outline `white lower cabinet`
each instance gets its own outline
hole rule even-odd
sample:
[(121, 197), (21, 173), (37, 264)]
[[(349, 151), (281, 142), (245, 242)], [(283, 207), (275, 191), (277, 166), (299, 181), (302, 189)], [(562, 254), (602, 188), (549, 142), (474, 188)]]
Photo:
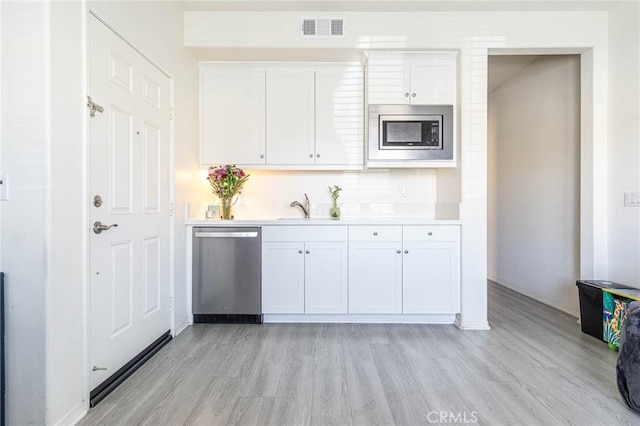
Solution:
[(403, 226), (403, 314), (451, 314), (460, 312), (460, 228), (456, 226)]
[(262, 290), (263, 314), (351, 314), (355, 315), (394, 314), (419, 315), (451, 315), (460, 312), (460, 227), (455, 225), (419, 226), (325, 226), (304, 225), (300, 226), (277, 226), (263, 227)]
[(298, 242), (264, 242), (262, 246), (262, 312), (267, 314), (276, 313), (304, 313), (305, 293), (304, 281), (305, 277), (304, 250), (304, 243)]
[(350, 242), (349, 247), (349, 313), (368, 314), (382, 313), (389, 314), (402, 313), (402, 265), (401, 242)]
[(459, 312), (459, 266), (456, 243), (450, 242), (404, 242), (402, 281), (403, 285), (403, 314), (455, 313)]
[(305, 246), (305, 313), (320, 314), (347, 314), (347, 242), (307, 242)]
[(264, 314), (347, 314), (347, 257), (346, 227), (334, 226), (304, 226), (263, 227), (262, 260), (262, 309)]

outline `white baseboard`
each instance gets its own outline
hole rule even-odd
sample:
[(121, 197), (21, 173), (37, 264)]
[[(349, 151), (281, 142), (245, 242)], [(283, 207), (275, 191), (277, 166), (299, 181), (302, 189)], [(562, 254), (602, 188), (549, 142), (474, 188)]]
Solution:
[(416, 324), (454, 324), (455, 314), (431, 314), (427, 315), (415, 314), (320, 314), (264, 314), (264, 322), (267, 323), (393, 323)]
[(529, 290), (529, 289), (522, 287), (496, 276), (488, 275), (488, 280), (492, 281), (501, 286), (505, 287), (522, 294), (535, 300), (559, 310), (568, 314), (575, 317), (579, 317), (579, 314), (577, 312), (573, 312), (566, 306), (557, 302), (557, 301), (547, 298)]
[(190, 325), (188, 317), (184, 317), (176, 323), (176, 327), (175, 334), (173, 337), (175, 337), (181, 333), (183, 331)]
[(74, 425), (78, 423), (81, 419), (85, 417), (88, 412), (88, 408), (86, 402), (82, 401), (74, 406), (67, 414), (57, 421), (56, 421), (51, 424), (63, 426)]
[(461, 314), (457, 314), (455, 320), (454, 325), (458, 328), (462, 330), (469, 331), (471, 330), (482, 331), (490, 330), (491, 328), (488, 321), (463, 321), (460, 315)]

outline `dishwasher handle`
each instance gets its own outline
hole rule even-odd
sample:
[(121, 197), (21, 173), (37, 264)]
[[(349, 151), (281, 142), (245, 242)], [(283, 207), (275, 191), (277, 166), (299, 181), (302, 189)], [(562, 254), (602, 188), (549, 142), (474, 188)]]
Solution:
[(195, 232), (195, 237), (198, 238), (258, 238), (258, 232)]

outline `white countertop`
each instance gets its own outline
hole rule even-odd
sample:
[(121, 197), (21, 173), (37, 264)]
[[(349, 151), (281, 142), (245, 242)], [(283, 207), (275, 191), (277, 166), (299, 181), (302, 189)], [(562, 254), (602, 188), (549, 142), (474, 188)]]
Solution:
[(186, 226), (221, 226), (225, 227), (242, 226), (265, 226), (318, 225), (344, 226), (355, 225), (461, 225), (461, 220), (440, 220), (432, 218), (410, 217), (404, 217), (386, 218), (383, 217), (379, 218), (353, 218), (334, 220), (327, 218), (309, 218), (311, 219), (297, 218), (267, 219), (250, 219), (224, 220), (216, 219), (186, 220)]

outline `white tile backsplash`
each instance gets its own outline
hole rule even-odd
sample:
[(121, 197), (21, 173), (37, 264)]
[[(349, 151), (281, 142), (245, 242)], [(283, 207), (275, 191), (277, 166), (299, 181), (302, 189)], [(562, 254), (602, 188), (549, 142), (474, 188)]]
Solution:
[[(320, 218), (329, 217), (329, 210), (332, 202), (328, 187), (336, 184), (342, 188), (338, 202), (343, 218), (418, 217), (435, 218), (435, 206), (437, 199), (435, 169), (377, 169), (361, 171), (269, 171), (245, 170), (251, 175), (243, 192), (234, 207), (234, 214), (237, 218), (248, 219), (264, 219), (286, 217), (299, 217), (303, 215), (299, 208), (290, 207), (290, 203), (295, 200), (302, 202), (304, 198), (304, 192), (308, 194), (311, 204), (311, 217)], [(187, 209), (188, 218), (203, 219), (207, 204), (218, 203), (208, 189), (208, 185), (203, 177), (203, 202), (191, 202)]]

